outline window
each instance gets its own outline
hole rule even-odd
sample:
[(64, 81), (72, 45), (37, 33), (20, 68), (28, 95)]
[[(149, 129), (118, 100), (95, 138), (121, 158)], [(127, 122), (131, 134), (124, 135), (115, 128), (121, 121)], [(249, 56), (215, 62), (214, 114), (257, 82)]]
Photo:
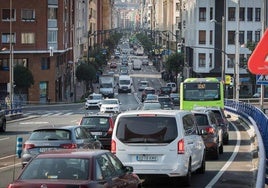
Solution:
[(209, 52), (209, 66), (211, 69), (212, 65), (212, 57), (213, 57), (211, 52), (210, 54)]
[(185, 132), (186, 135), (189, 135), (196, 134), (196, 124), (194, 120), (194, 117), (191, 115), (185, 115), (183, 118), (183, 125)]
[(239, 11), (239, 15), (240, 21), (245, 21), (245, 8), (244, 7), (240, 7)]
[(240, 31), (239, 34), (239, 43), (241, 44), (245, 44), (245, 38), (244, 40), (245, 36), (245, 32), (244, 31)]
[(199, 21), (206, 21), (206, 8), (205, 7), (201, 7), (200, 9), (199, 7)]
[(235, 44), (235, 31), (228, 31), (228, 44)]
[(261, 37), (260, 38), (261, 34), (260, 31), (255, 31), (255, 42), (259, 42)]
[(21, 17), (23, 21), (31, 20), (35, 20), (35, 11), (31, 9), (22, 9), (21, 15), (22, 13)]
[[(2, 20), (5, 21), (9, 21), (10, 19), (10, 9), (2, 9)], [(13, 21), (16, 19), (15, 16), (15, 9), (12, 9), (11, 18), (12, 22)]]
[(204, 68), (206, 65), (205, 59), (206, 57), (205, 53), (200, 53), (199, 56), (198, 60), (199, 59), (198, 63), (198, 67), (200, 68)]
[(229, 7), (228, 10), (228, 21), (235, 21), (235, 7)]
[(247, 8), (247, 21), (253, 21), (253, 8)]
[(259, 21), (257, 22), (261, 21), (261, 8), (255, 8), (255, 21)]
[(49, 30), (48, 33), (48, 41), (49, 43), (53, 43), (57, 42), (57, 30)]
[(209, 44), (212, 45), (213, 41), (213, 31), (212, 30), (210, 31)]
[(35, 34), (33, 33), (22, 33), (21, 36), (21, 43), (24, 44), (34, 44), (35, 42)]
[(112, 177), (113, 177), (114, 173), (114, 169), (113, 166), (108, 158), (109, 157), (105, 154), (101, 155), (101, 156), (97, 158), (97, 162), (100, 168), (101, 172), (101, 177), (98, 173), (99, 178), (98, 176), (99, 179), (103, 178), (104, 179), (108, 179)]
[(48, 10), (48, 19), (57, 19), (57, 8), (53, 7), (49, 7)]
[(5, 71), (9, 71), (9, 59), (0, 59), (0, 70)]
[(210, 20), (213, 20), (213, 8), (211, 6), (210, 11)]
[(227, 63), (227, 67), (229, 68), (233, 68), (234, 66), (235, 58), (235, 54), (228, 54), (228, 58), (229, 58)]
[(41, 70), (46, 70), (50, 69), (50, 58), (47, 58), (45, 57), (41, 59)]
[(206, 44), (206, 31), (204, 30), (200, 30), (199, 33), (199, 44)]
[(180, 10), (180, 3), (176, 3), (176, 11), (179, 12)]
[(251, 31), (247, 31), (247, 42), (252, 42), (253, 34), (253, 32)]
[(12, 33), (10, 38), (10, 33), (2, 33), (2, 43), (10, 43), (10, 39), (12, 42), (13, 43), (17, 42), (16, 41), (16, 37), (15, 33)]
[(116, 173), (117, 175), (121, 175), (124, 174), (123, 165), (116, 156), (109, 153), (109, 155), (107, 152), (108, 157), (113, 165), (114, 169), (115, 167)]
[(14, 59), (14, 63), (13, 61), (14, 65), (14, 66), (19, 65), (23, 66), (28, 68), (28, 59), (24, 58), (20, 59)]

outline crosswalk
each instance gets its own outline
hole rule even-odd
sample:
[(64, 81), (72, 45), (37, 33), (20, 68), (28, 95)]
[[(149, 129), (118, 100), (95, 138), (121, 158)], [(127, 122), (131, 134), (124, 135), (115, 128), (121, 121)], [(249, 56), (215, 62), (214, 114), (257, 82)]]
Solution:
[(57, 116), (64, 116), (79, 115), (83, 115), (87, 113), (91, 113), (88, 111), (80, 111), (82, 112), (76, 111), (30, 111), (26, 112), (23, 112), (23, 115), (26, 116), (31, 116), (35, 115), (41, 117), (45, 117), (52, 116), (56, 117)]

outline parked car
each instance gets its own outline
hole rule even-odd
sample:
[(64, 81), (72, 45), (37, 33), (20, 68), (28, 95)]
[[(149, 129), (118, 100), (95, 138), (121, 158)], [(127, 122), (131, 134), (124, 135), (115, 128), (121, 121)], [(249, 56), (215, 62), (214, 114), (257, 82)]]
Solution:
[(141, 110), (152, 110), (161, 109), (162, 107), (158, 100), (149, 100), (147, 101), (145, 100), (141, 108)]
[(141, 80), (139, 83), (138, 89), (139, 91), (143, 91), (146, 87), (149, 87), (149, 82), (145, 80)]
[(28, 139), (24, 142), (22, 152), (21, 162), (23, 167), (36, 155), (50, 150), (66, 149), (81, 148), (102, 148), (100, 141), (97, 140), (83, 127), (75, 125), (71, 125), (69, 126), (64, 126), (60, 127), (50, 126), (45, 127), (36, 129), (31, 133)]
[(205, 146), (194, 117), (190, 111), (174, 110), (137, 110), (135, 111), (129, 111), (119, 114), (116, 120), (112, 137), (111, 152), (115, 154), (122, 161), (124, 165), (128, 165), (133, 166), (134, 172), (142, 178), (144, 177), (146, 182), (146, 177), (154, 175), (155, 176), (162, 176), (183, 178), (185, 184), (190, 186), (191, 180), (191, 174), (194, 172), (201, 173), (205, 173)]
[(142, 93), (141, 97), (141, 101), (144, 102), (145, 98), (146, 98), (147, 94), (156, 94), (156, 90), (152, 87), (145, 87)]
[(124, 166), (120, 160), (108, 150), (94, 150), (72, 149), (62, 150), (52, 151), (40, 154), (33, 158), (29, 163), (22, 171), (16, 180), (9, 184), (8, 188), (24, 188), (26, 187), (31, 188), (35, 187), (46, 188), (62, 188), (73, 187), (85, 188), (108, 187), (140, 188), (142, 183), (139, 177), (133, 173), (133, 167), (128, 166)]
[(120, 101), (116, 98), (109, 98), (102, 100), (99, 104), (100, 108), (100, 112), (103, 113), (120, 113), (121, 111), (120, 105), (121, 105)]
[(222, 135), (223, 135), (221, 126), (220, 126), (215, 115), (212, 111), (208, 110), (205, 111), (201, 110), (193, 110), (194, 115), (196, 119), (199, 129), (203, 130), (205, 134), (201, 134), (204, 141), (206, 148), (206, 152), (207, 156), (211, 158), (216, 160), (219, 159), (219, 154), (223, 154), (223, 146)]
[(226, 146), (229, 142), (229, 126), (230, 122), (226, 119), (232, 117), (229, 115), (226, 116), (223, 109), (219, 107), (195, 107), (194, 109), (202, 110), (206, 111), (204, 110), (211, 110), (215, 115), (218, 121), (218, 122), (221, 126), (223, 134), (222, 138), (223, 140), (223, 144), (226, 144)]
[(88, 114), (82, 117), (81, 122), (80, 120), (79, 125), (86, 128), (92, 135), (97, 137), (97, 139), (101, 142), (104, 149), (106, 149), (110, 150), (111, 142), (111, 138), (114, 126), (114, 122), (116, 118), (116, 116), (111, 114), (99, 113), (95, 113), (97, 114)]
[(174, 105), (175, 106), (179, 106), (180, 104), (180, 98), (178, 93), (172, 93), (171, 92), (170, 97)]
[(93, 93), (91, 94), (86, 98), (85, 97), (86, 101), (85, 104), (85, 108), (88, 109), (91, 107), (98, 107), (101, 100), (103, 100), (103, 98), (102, 94)]
[(5, 110), (2, 109), (0, 104), (0, 132), (5, 132), (6, 130), (6, 118), (5, 113), (6, 115)]
[(158, 96), (158, 100), (161, 105), (161, 108), (166, 110), (170, 110), (174, 109), (174, 105), (171, 99), (168, 95), (164, 96)]

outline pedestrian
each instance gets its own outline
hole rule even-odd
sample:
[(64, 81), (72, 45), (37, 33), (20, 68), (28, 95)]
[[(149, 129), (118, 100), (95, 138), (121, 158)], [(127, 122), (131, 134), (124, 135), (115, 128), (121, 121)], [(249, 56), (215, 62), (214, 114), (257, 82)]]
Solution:
[(5, 98), (5, 102), (7, 109), (11, 109), (11, 102), (9, 94), (7, 94), (7, 96)]

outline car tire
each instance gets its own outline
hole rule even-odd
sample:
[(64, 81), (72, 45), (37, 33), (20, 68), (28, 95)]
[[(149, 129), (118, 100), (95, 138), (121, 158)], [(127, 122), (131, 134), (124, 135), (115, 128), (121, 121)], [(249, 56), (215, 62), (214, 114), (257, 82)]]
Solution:
[(201, 164), (200, 168), (197, 169), (197, 173), (200, 174), (204, 174), (206, 170), (206, 156), (205, 158), (206, 154), (205, 156), (205, 150), (204, 152)]
[(230, 144), (229, 143), (229, 135), (227, 135), (223, 140), (223, 144), (226, 145)]
[(219, 154), (223, 154), (223, 145), (222, 142), (219, 148)]
[(215, 149), (215, 152), (213, 158), (214, 160), (218, 160), (219, 158), (219, 149), (218, 145)]
[(186, 186), (190, 186), (191, 182), (191, 177), (192, 173), (191, 168), (191, 160), (189, 160), (188, 168), (187, 173), (185, 177), (183, 177), (183, 184)]
[(6, 132), (6, 120), (4, 119), (0, 128), (0, 132)]

